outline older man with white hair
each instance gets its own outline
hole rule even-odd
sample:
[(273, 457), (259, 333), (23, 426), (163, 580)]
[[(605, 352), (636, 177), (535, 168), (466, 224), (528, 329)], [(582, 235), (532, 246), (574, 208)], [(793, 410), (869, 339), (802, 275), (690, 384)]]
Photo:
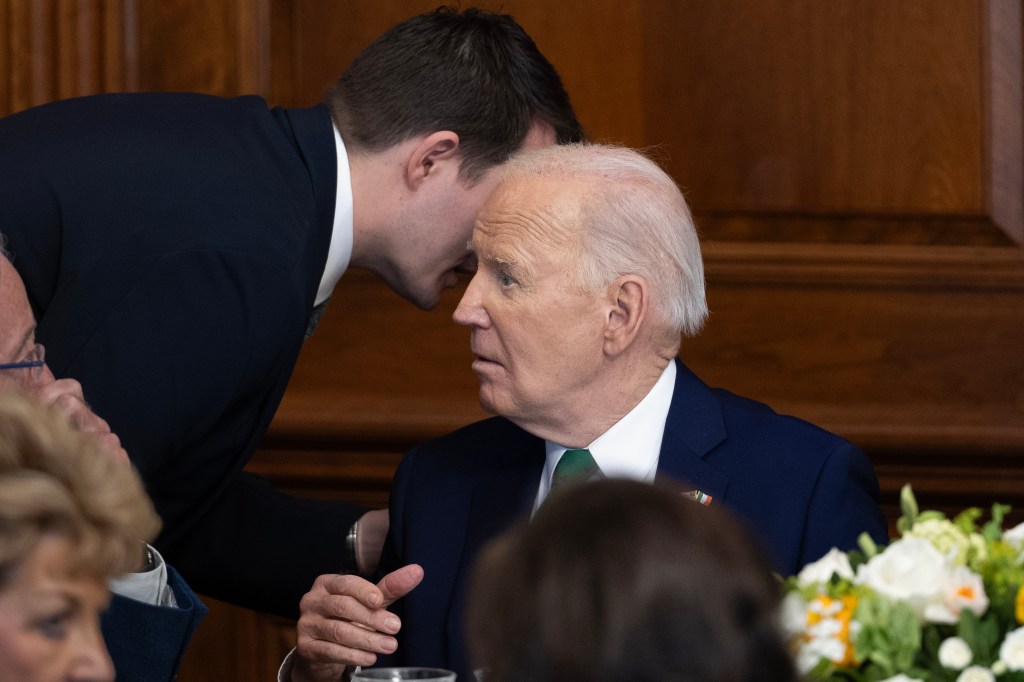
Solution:
[(801, 420), (776, 414), (767, 406), (706, 385), (677, 358), (682, 337), (697, 334), (707, 314), (699, 241), (686, 203), (676, 184), (653, 162), (631, 149), (596, 145), (573, 145), (527, 153), (508, 163), (476, 222), (472, 240), (479, 266), (453, 317), (469, 328), (482, 405), (498, 416), (421, 445), (406, 454), (396, 475), (390, 504), (391, 528), (380, 568), (393, 571), (376, 586), (353, 576), (322, 577), (304, 599), (299, 629), (299, 671), (324, 680), (344, 663), (369, 665), (382, 653), (399, 663), (447, 667), (472, 680), (462, 632), (468, 570), (479, 549), (491, 538), (535, 511), (565, 478), (620, 477), (649, 481), (663, 477), (683, 482), (696, 502), (728, 508), (746, 523), (768, 551), (781, 574), (793, 573), (831, 548), (852, 549), (862, 531), (884, 543), (888, 528), (877, 504), (878, 484), (870, 462), (855, 445)]

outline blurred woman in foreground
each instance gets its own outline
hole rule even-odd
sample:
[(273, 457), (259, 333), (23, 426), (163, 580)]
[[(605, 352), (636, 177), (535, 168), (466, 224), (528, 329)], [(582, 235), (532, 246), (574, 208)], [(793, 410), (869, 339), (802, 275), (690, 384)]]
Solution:
[(107, 579), (131, 570), (138, 562), (140, 542), (152, 539), (160, 523), (133, 470), (108, 454), (92, 436), (75, 431), (59, 412), (36, 405), (17, 395), (0, 394), (0, 680), (24, 682), (70, 680), (110, 681), (115, 673), (100, 633), (99, 618), (109, 599)]

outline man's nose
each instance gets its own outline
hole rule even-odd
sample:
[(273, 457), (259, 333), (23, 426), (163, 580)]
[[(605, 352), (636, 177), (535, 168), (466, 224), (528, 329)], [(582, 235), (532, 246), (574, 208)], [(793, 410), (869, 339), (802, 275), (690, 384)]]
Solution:
[(479, 281), (480, 275), (476, 274), (470, 281), (453, 315), (453, 321), (457, 324), (464, 326), (485, 327), (489, 325), (489, 319), (482, 303), (480, 292), (481, 286)]

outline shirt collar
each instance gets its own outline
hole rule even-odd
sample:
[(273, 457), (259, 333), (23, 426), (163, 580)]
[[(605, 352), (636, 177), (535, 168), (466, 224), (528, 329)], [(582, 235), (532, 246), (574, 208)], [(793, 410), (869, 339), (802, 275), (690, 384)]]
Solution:
[[(603, 474), (610, 478), (626, 478), (653, 482), (656, 473), (665, 426), (673, 395), (677, 370), (675, 362), (669, 362), (657, 381), (645, 397), (628, 413), (604, 433), (587, 446)], [(535, 511), (549, 492), (551, 479), (555, 467), (567, 447), (545, 440), (546, 460), (535, 507)]]
[(342, 275), (348, 267), (353, 247), (353, 199), (350, 169), (346, 150), (338, 128), (332, 124), (337, 158), (337, 187), (332, 236), (325, 268), (314, 304), (319, 305), (329, 298)]

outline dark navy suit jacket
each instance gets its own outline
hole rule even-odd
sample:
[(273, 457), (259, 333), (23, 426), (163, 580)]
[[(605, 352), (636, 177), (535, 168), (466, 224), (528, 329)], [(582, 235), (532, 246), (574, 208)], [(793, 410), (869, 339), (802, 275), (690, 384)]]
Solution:
[(103, 637), (115, 667), (116, 679), (131, 682), (169, 682), (176, 678), (180, 664), (192, 635), (207, 612), (206, 608), (176, 571), (168, 565), (168, 584), (174, 593), (177, 608), (152, 605), (114, 594), (101, 622)]
[[(887, 524), (877, 504), (878, 483), (870, 463), (861, 451), (843, 439), (798, 419), (775, 414), (768, 406), (705, 385), (680, 362), (656, 473), (712, 496), (711, 504), (725, 506), (744, 520), (783, 574), (791, 574), (833, 548), (854, 549), (859, 533), (868, 532), (879, 544), (887, 541)], [(486, 542), (531, 513), (545, 459), (544, 442), (501, 417), (473, 424), (407, 452), (396, 474), (390, 503), (391, 525), (381, 568), (382, 574), (408, 563), (422, 564), (425, 575), (422, 584), (392, 606), (403, 622), (397, 655), (381, 662), (438, 666), (454, 669), (461, 679), (473, 679), (464, 646), (463, 623), (467, 583), (476, 554)]]
[(46, 346), (48, 363), (56, 375), (77, 378), (96, 413), (107, 419), (137, 466), (165, 524), (155, 544), (199, 592), (254, 608), (294, 617), (299, 600), (318, 574), (343, 569), (345, 533), (362, 509), (285, 497), (242, 469), (262, 439), (277, 408), (302, 345), (330, 243), (336, 190), (336, 151), (327, 108), (269, 109), (259, 97), (228, 99), (192, 94), (99, 95), (53, 103), (0, 119), (0, 221), (38, 321), (37, 339)]

